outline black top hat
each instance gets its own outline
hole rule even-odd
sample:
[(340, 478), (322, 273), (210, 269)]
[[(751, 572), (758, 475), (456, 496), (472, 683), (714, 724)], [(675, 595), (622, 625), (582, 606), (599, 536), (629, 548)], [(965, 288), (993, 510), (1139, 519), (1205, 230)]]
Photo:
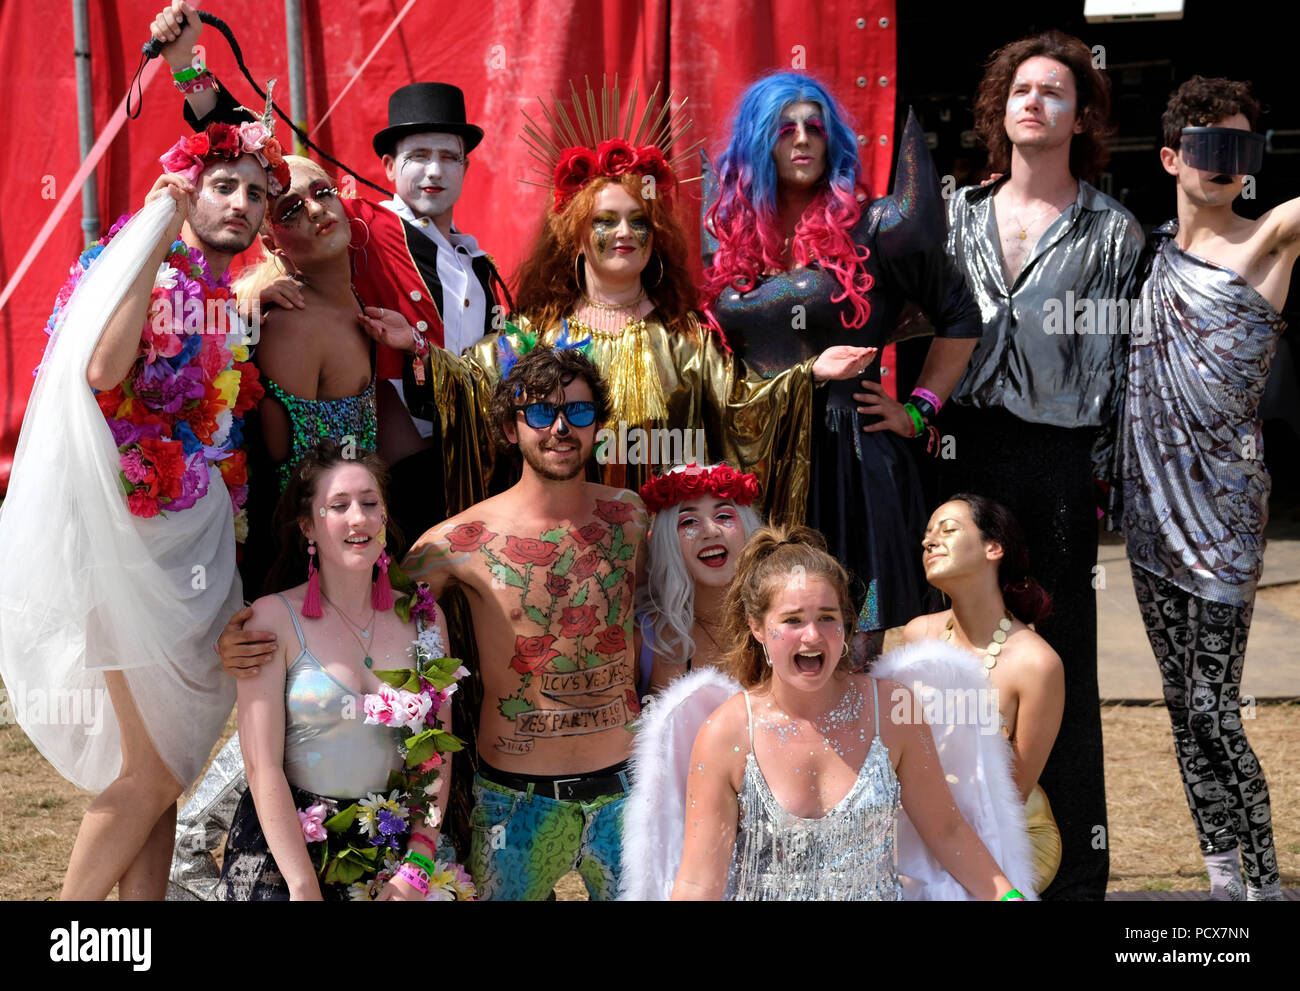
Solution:
[(437, 82), (420, 82), (404, 86), (391, 93), (388, 106), (388, 126), (374, 135), (372, 145), (377, 155), (392, 154), (398, 139), (410, 134), (430, 132), (455, 134), (463, 137), (466, 154), (480, 143), (484, 134), (482, 128), (467, 122), (463, 92), (454, 85)]

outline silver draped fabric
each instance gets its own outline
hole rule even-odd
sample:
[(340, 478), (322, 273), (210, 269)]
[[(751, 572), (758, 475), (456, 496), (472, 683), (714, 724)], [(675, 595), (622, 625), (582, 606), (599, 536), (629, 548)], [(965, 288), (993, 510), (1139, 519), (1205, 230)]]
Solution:
[(750, 745), (739, 799), (740, 821), (725, 897), (729, 900), (847, 901), (858, 900), (895, 901), (903, 898), (895, 863), (895, 824), (901, 804), (901, 792), (888, 752), (879, 735), (879, 706), (873, 679), (873, 703), (876, 709), (876, 731), (854, 785), (834, 809), (819, 819), (805, 819), (789, 813), (774, 797), (756, 760), (753, 747), (753, 719), (748, 692), (745, 696), (750, 728)]
[(1271, 480), (1263, 461), (1263, 435), (1257, 411), (1279, 337), (1286, 325), (1278, 311), (1236, 273), (1183, 250), (1176, 243), (1177, 224), (1174, 220), (1154, 233), (1160, 240), (1142, 297), (1150, 310), (1149, 324), (1135, 337), (1130, 355), (1121, 442), (1121, 473), (1124, 501), (1122, 521), (1132, 562), (1200, 598), (1237, 606), (1252, 602), (1262, 566), (1263, 538)]
[(1105, 425), (1115, 410), (1116, 386), (1123, 374), (1129, 301), (1135, 294), (1135, 267), (1143, 245), (1141, 227), (1128, 210), (1084, 181), (1079, 181), (1077, 199), (1043, 232), (1031, 256), (1011, 286), (1006, 283), (993, 197), (1001, 183), (960, 188), (949, 201), (948, 252), (963, 272), (980, 309), (984, 331), (952, 399), (978, 408), (1002, 408), (1025, 421), (1069, 428)]

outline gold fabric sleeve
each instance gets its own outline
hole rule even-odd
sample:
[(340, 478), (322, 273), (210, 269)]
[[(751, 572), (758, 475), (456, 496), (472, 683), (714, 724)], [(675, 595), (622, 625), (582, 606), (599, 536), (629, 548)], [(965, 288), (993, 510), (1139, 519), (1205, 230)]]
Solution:
[(1046, 795), (1040, 786), (1036, 785), (1025, 802), (1025, 823), (1032, 850), (1032, 861), (1037, 893), (1041, 893), (1052, 881), (1056, 875), (1062, 858), (1062, 844), (1061, 837)]
[(490, 408), (494, 379), (490, 379), (476, 362), (459, 357), (444, 349), (433, 346), (430, 353), (428, 386), (439, 417), (445, 468), (447, 516), (454, 516), (488, 496), (487, 486), (493, 463)]
[[(589, 354), (608, 383), (613, 383), (610, 417), (598, 437), (608, 444), (598, 479), (605, 484), (634, 489), (675, 463), (724, 461), (758, 475), (763, 490), (762, 509), (771, 520), (804, 522), (810, 475), (812, 393), (811, 358), (769, 380), (752, 375), (692, 315), (683, 332), (671, 332), (653, 312), (645, 317), (645, 330), (632, 337), (593, 333)], [(488, 396), (500, 373), (496, 346), (499, 335), (493, 333), (465, 353), (482, 370)], [(541, 341), (552, 345), (564, 329), (558, 325), (543, 332)], [(667, 416), (644, 418), (644, 410), (664, 408)], [(530, 329), (526, 318), (515, 321), (525, 331)], [(629, 362), (628, 347), (638, 351)], [(571, 327), (570, 337), (583, 336)]]

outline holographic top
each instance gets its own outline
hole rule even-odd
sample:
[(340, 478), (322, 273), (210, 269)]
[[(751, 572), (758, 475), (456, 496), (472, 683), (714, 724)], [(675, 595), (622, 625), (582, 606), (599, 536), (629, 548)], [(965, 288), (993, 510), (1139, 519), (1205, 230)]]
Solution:
[(879, 709), (876, 682), (872, 679), (876, 731), (854, 784), (833, 810), (818, 819), (805, 819), (789, 813), (773, 795), (754, 754), (752, 710), (748, 691), (745, 696), (751, 742), (739, 797), (740, 820), (726, 892), (727, 900), (814, 900), (837, 901), (864, 900), (895, 901), (902, 899), (895, 860), (895, 824), (901, 804), (900, 788), (888, 752), (879, 735)]
[(1122, 519), (1130, 559), (1144, 569), (1201, 598), (1241, 607), (1252, 601), (1261, 572), (1271, 479), (1264, 462), (1263, 434), (1258, 409), (1279, 338), (1286, 324), (1279, 312), (1237, 273), (1183, 250), (1176, 244), (1177, 221), (1154, 231), (1155, 257), (1142, 294), (1144, 324), (1132, 336), (1120, 443), (1124, 509)]
[(286, 673), (284, 771), (290, 785), (322, 796), (345, 799), (386, 791), (390, 771), (401, 767), (398, 746), (399, 730), (365, 722), (361, 694), (347, 688), (330, 675), (307, 648), (299, 621), (287, 599), (279, 595), (289, 612), (301, 645), (300, 654), (291, 662)]
[(376, 384), (373, 374), (368, 387), (358, 395), (330, 400), (310, 400), (292, 395), (271, 379), (263, 377), (266, 393), (283, 405), (290, 420), (292, 446), (289, 458), (276, 467), (281, 491), (285, 488), (297, 463), (321, 440), (327, 438), (340, 441), (345, 437), (353, 437), (358, 447), (374, 451), (376, 446)]

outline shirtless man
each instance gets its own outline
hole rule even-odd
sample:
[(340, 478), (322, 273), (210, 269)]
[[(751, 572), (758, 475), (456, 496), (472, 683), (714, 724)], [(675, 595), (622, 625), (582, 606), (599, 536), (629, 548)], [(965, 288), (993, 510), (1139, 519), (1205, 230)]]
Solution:
[(1231, 206), (1263, 162), (1264, 136), (1252, 133), (1260, 109), (1246, 83), (1193, 77), (1173, 93), (1163, 117), (1162, 167), (1177, 180), (1177, 219), (1153, 232), (1153, 267), (1142, 292), (1144, 326), (1132, 343), (1121, 429), (1122, 521), (1137, 595), (1150, 641), (1162, 671), (1179, 766), (1211, 882), (1212, 899), (1281, 900), (1280, 879), (1273, 843), (1269, 798), (1263, 772), (1243, 733), (1238, 698), (1255, 592), (1261, 571), (1270, 479), (1264, 464), (1259, 403), (1284, 322), (1281, 315), (1300, 244), (1300, 198), (1285, 202), (1252, 221), (1235, 214)]
[(621, 824), (631, 738), (628, 726), (638, 711), (632, 648), (633, 598), (637, 570), (643, 566), (648, 515), (639, 497), (629, 491), (586, 482), (582, 476), (608, 408), (607, 391), (594, 365), (577, 351), (538, 347), (520, 359), (495, 388), (492, 419), (508, 446), (517, 446), (524, 462), (518, 484), (431, 529), (416, 542), (403, 567), (412, 578), (427, 582), (436, 596), (454, 582), (464, 589), (473, 618), (484, 689), (478, 729), (479, 772), (474, 781), (473, 841), (468, 864), (481, 898), (544, 900), (560, 877), (576, 867), (593, 899), (610, 899), (617, 893)]

